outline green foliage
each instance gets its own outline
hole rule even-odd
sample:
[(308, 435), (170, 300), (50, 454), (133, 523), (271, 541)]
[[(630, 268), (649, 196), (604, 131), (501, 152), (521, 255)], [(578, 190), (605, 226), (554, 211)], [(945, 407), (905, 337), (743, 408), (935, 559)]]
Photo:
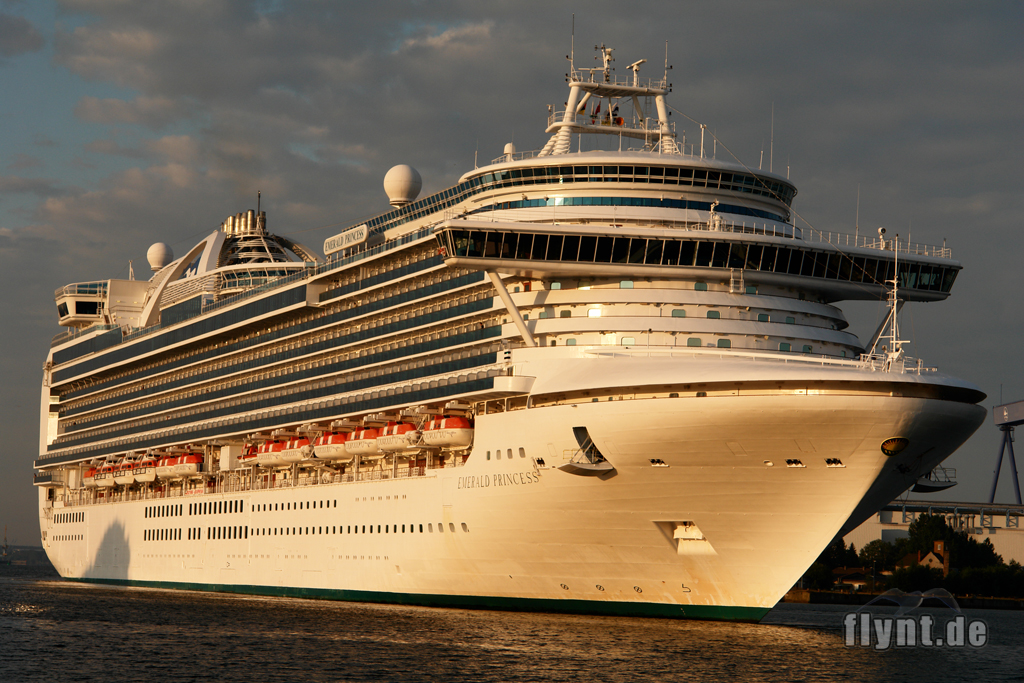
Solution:
[(977, 568), (971, 568), (951, 572), (944, 582), (944, 587), (956, 595), (973, 595), (989, 597), (1019, 597), (1024, 596), (1024, 567), (1012, 561), (1009, 565), (1003, 564)]
[(822, 562), (817, 562), (808, 569), (803, 578), (803, 584), (805, 588), (812, 590), (829, 590), (833, 587), (834, 579), (832, 569)]
[(915, 565), (896, 570), (888, 582), (889, 587), (898, 588), (906, 592), (925, 591), (933, 588), (942, 587), (944, 582), (942, 570), (921, 565)]
[(879, 572), (885, 570), (892, 571), (895, 567), (895, 563), (903, 556), (899, 554), (897, 545), (880, 540), (873, 540), (865, 545), (861, 550), (859, 556), (860, 565), (870, 570), (872, 567)]
[(830, 570), (839, 567), (853, 567), (858, 566), (858, 558), (855, 547), (852, 543), (847, 547), (842, 538), (836, 538), (821, 554), (816, 562), (826, 565)]
[(935, 541), (943, 541), (950, 560), (950, 573), (944, 580), (941, 569), (915, 566), (895, 570), (887, 585), (906, 591), (926, 590), (937, 587), (944, 587), (955, 595), (970, 595), (1000, 597), (1024, 597), (1024, 567), (1014, 562), (1004, 565), (1001, 556), (997, 554), (989, 538), (980, 543), (965, 532), (951, 528), (941, 515), (921, 515), (909, 526), (909, 537), (892, 543), (879, 540), (871, 541), (862, 548), (859, 558), (860, 565), (870, 571), (873, 564), (877, 571), (893, 570), (897, 562), (910, 553), (927, 553), (933, 551)]
[(948, 526), (944, 517), (936, 515), (921, 515), (909, 526), (909, 537), (908, 552), (932, 552), (935, 541), (944, 541), (950, 557), (950, 567), (959, 569), (988, 567), (1002, 565), (1002, 558), (995, 551), (989, 539), (980, 544), (965, 532), (956, 530)]

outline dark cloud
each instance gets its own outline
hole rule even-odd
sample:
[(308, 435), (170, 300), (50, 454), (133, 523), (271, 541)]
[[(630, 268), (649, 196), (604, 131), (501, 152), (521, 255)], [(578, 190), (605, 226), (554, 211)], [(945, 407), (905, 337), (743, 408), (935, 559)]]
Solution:
[(79, 101), (74, 110), (75, 115), (84, 121), (107, 124), (139, 124), (155, 129), (162, 128), (184, 117), (188, 106), (184, 103), (167, 97), (153, 97), (141, 96), (130, 101), (109, 98), (103, 99), (87, 96)]
[[(63, 283), (114, 276), (155, 241), (168, 241), (180, 254), (229, 214), (254, 206), (260, 189), (271, 229), (314, 246), (331, 234), (388, 208), (380, 182), (389, 167), (411, 163), (424, 175), (424, 193), (446, 187), (472, 166), (475, 152), (485, 164), (513, 139), (520, 150), (537, 149), (545, 143), (546, 105), (563, 106), (572, 6), (537, 2), (330, 3), (282, 2), (276, 12), (260, 12), (261, 4), (232, 0), (169, 4), (96, 0), (60, 1), (66, 21), (55, 27), (54, 63), (96, 87), (74, 103), (76, 120), (110, 126), (102, 140), (82, 141), (61, 128), (23, 129), (37, 147), (73, 144), (84, 153), (67, 164), (75, 180), (0, 177), (1, 209), (17, 198), (29, 219), (0, 214), (0, 267), (7, 295), (0, 303), (2, 319), (20, 321), (17, 334), (5, 332), (0, 368), (6, 384), (0, 426), (16, 446), (19, 478), (37, 446), (36, 410), (24, 396), (37, 396), (40, 364), (55, 325), (52, 290)], [(880, 224), (924, 243), (948, 243), (965, 267), (948, 302), (907, 306), (905, 327), (925, 361), (981, 385), (995, 403), (1002, 382), (1006, 400), (1024, 397), (1024, 373), (1015, 353), (1024, 327), (1019, 217), (1024, 209), (1018, 166), (1024, 47), (1018, 36), (1024, 5), (933, 3), (810, 5), (802, 2), (627, 3), (597, 0), (576, 7), (576, 62), (591, 67), (594, 43), (614, 46), (618, 75), (635, 59), (648, 58), (642, 73), (660, 74), (668, 39), (675, 124), (694, 143), (704, 122), (740, 160), (755, 167), (764, 149), (764, 166), (789, 174), (800, 190), (795, 207), (818, 230), (853, 232), (860, 189), (860, 230), (872, 233)], [(998, 434), (988, 425), (951, 460), (970, 482), (953, 490), (961, 498), (985, 496)], [(873, 303), (844, 305), (858, 335), (873, 332), (879, 306)], [(770, 159), (774, 102), (774, 159)], [(720, 144), (718, 158), (732, 158)]]
[(0, 194), (21, 194), (25, 193), (35, 195), (41, 197), (52, 197), (61, 194), (61, 192), (54, 180), (41, 178), (25, 178), (18, 176), (0, 176)]
[(0, 13), (0, 57), (12, 57), (26, 53), (40, 50), (44, 44), (44, 39), (34, 26), (26, 19), (22, 17), (8, 14)]
[(58, 145), (58, 143), (46, 134), (41, 132), (34, 132), (32, 138), (33, 144), (40, 147), (53, 147)]
[(31, 168), (38, 168), (44, 165), (43, 161), (37, 157), (17, 152), (8, 167), (12, 170), (23, 170)]

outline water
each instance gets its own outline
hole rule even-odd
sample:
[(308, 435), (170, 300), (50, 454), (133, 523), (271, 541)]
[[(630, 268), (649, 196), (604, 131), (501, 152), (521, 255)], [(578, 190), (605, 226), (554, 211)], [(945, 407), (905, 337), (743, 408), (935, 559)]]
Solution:
[(2, 566), (0, 573), (0, 681), (313, 681), (700, 681), (993, 681), (1024, 680), (1024, 612), (967, 610), (968, 619), (986, 619), (991, 633), (990, 643), (982, 649), (924, 649), (879, 651), (844, 647), (841, 628), (846, 607), (784, 605), (772, 611), (760, 625), (707, 622), (490, 612), (239, 596), (100, 586), (64, 582), (41, 570)]

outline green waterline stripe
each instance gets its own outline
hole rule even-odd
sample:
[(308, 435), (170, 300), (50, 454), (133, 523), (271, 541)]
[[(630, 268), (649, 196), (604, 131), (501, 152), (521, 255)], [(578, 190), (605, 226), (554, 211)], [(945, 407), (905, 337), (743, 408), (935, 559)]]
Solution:
[(70, 578), (71, 581), (119, 586), (258, 595), (274, 597), (286, 597), (436, 607), (525, 612), (546, 612), (613, 616), (735, 621), (757, 623), (769, 612), (771, 608), (732, 606), (718, 606), (584, 600), (574, 599), (514, 598), (491, 596), (443, 595), (312, 588), (130, 580), (126, 579)]

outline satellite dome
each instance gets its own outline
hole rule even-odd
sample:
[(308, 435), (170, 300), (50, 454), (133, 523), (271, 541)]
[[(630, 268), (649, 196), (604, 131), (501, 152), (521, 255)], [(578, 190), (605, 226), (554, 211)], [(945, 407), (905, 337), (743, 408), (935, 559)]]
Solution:
[(422, 180), (420, 175), (415, 169), (408, 165), (402, 164), (391, 168), (384, 177), (384, 188), (389, 198), (390, 204), (396, 207), (401, 207), (415, 200), (422, 186)]
[(173, 252), (170, 246), (161, 242), (159, 242), (152, 245), (147, 252), (147, 259), (153, 271), (155, 272), (160, 270), (172, 261), (174, 258)]

